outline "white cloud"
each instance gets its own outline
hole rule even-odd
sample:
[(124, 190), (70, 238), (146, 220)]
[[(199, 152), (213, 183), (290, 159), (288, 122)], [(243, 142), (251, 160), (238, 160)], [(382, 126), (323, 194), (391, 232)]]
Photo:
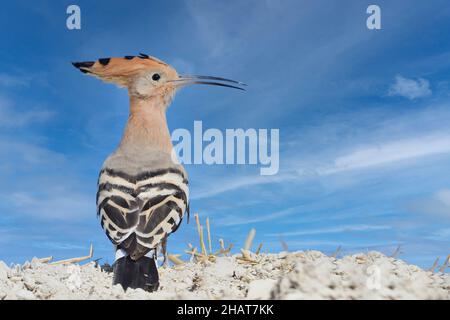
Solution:
[(58, 165), (62, 164), (66, 159), (66, 158), (63, 154), (53, 151), (41, 146), (34, 144), (13, 139), (6, 136), (0, 136), (0, 157), (2, 160), (0, 163), (0, 167), (7, 167), (12, 168), (16, 171), (25, 168), (38, 168), (34, 166), (41, 165), (39, 168), (42, 172), (43, 168), (42, 165), (46, 165), (46, 169), (50, 167), (54, 168)]
[(95, 200), (93, 197), (82, 194), (78, 194), (70, 190), (63, 188), (59, 188), (59, 190), (48, 190), (49, 192), (43, 195), (34, 195), (28, 192), (17, 192), (5, 195), (1, 197), (3, 202), (8, 203), (9, 208), (13, 208), (17, 211), (30, 216), (36, 219), (49, 219), (63, 221), (71, 221), (82, 220), (89, 216), (95, 217)]
[[(271, 176), (247, 175), (231, 175), (220, 178), (220, 184), (216, 179), (212, 179), (213, 183), (205, 183), (205, 186), (198, 188), (194, 188), (192, 192), (192, 199), (196, 200), (213, 197), (224, 193), (255, 186), (260, 186), (279, 183), (301, 181), (307, 179), (358, 170), (372, 170), (384, 166), (388, 166), (396, 164), (402, 161), (415, 161), (419, 159), (442, 154), (450, 154), (450, 134), (438, 132), (440, 133), (427, 134), (421, 137), (407, 138), (381, 142), (377, 144), (369, 144), (352, 150), (345, 154), (338, 156), (328, 153), (321, 156), (321, 163), (303, 163), (299, 169), (299, 162), (302, 157), (297, 153), (290, 155), (288, 159), (281, 157), (286, 164), (283, 168), (283, 172), (277, 175)], [(243, 224), (248, 219), (237, 219), (235, 224)], [(249, 218), (249, 223), (254, 219)]]
[(31, 74), (27, 72), (21, 72), (14, 74), (0, 73), (0, 87), (26, 87), (32, 85), (48, 86), (47, 75), (46, 73), (37, 73)]
[(237, 225), (257, 223), (261, 222), (270, 221), (292, 215), (298, 212), (299, 206), (298, 206), (271, 213), (265, 214), (259, 214), (255, 217), (248, 217), (242, 216), (244, 217), (233, 216), (227, 215), (227, 217), (217, 220), (217, 223), (222, 226), (232, 226)]
[(281, 174), (270, 176), (261, 176), (256, 173), (253, 175), (242, 175), (230, 177), (225, 179), (221, 178), (220, 184), (216, 181), (212, 184), (206, 184), (206, 186), (200, 189), (193, 191), (191, 199), (195, 200), (212, 197), (218, 195), (222, 193), (228, 192), (252, 186), (264, 185), (274, 183), (283, 182), (289, 180), (295, 180), (296, 178), (290, 174), (289, 175)]
[(48, 120), (54, 116), (54, 112), (48, 110), (38, 109), (33, 109), (25, 111), (15, 108), (13, 103), (5, 98), (0, 98), (0, 128), (13, 128), (22, 127), (32, 123), (40, 122), (44, 122)]
[[(348, 175), (352, 183), (363, 180), (367, 177), (363, 173), (371, 174), (388, 167), (395, 169), (399, 164), (413, 168), (421, 161), (433, 161), (450, 154), (450, 131), (448, 125), (450, 120), (449, 101), (445, 99), (422, 109), (400, 113), (387, 106), (380, 109), (349, 114), (345, 113), (321, 119), (320, 123), (312, 123), (299, 131), (284, 132), (280, 147), (280, 174), (270, 177), (261, 177), (256, 174), (243, 174), (225, 167), (221, 175), (199, 178), (203, 185), (192, 185), (192, 199), (205, 199), (233, 191), (249, 189), (253, 187), (289, 182), (289, 184), (317, 181), (322, 177), (340, 173)], [(202, 175), (212, 169), (202, 170)], [(357, 171), (359, 176), (349, 175)]]
[(30, 83), (31, 77), (23, 76), (13, 76), (8, 74), (2, 73), (0, 73), (0, 86), (10, 87), (13, 86), (26, 86)]
[(450, 208), (450, 189), (444, 189), (438, 192), (437, 191), (436, 197), (439, 201)]
[[(4, 96), (0, 96), (0, 128), (16, 128), (25, 126), (31, 123), (43, 122), (48, 120), (54, 116), (54, 112), (41, 107), (20, 104)], [(29, 84), (34, 84), (47, 86), (46, 80), (46, 76), (43, 74), (17, 75), (11, 75), (3, 73), (0, 73), (0, 87), (23, 87), (31, 85)]]
[(433, 232), (431, 236), (428, 237), (429, 239), (441, 241), (448, 240), (450, 240), (450, 228), (446, 228), (442, 229), (439, 229)]
[(406, 78), (398, 74), (395, 79), (395, 83), (390, 87), (389, 91), (389, 95), (394, 96), (400, 96), (405, 97), (411, 100), (422, 97), (430, 96), (432, 93), (429, 82), (428, 80), (421, 78), (416, 79), (418, 80), (410, 79)]
[(407, 205), (409, 211), (429, 215), (436, 216), (442, 218), (450, 218), (450, 189), (443, 189), (438, 191), (429, 198), (417, 200), (412, 202)]
[(77, 250), (84, 250), (88, 251), (89, 247), (85, 245), (85, 246), (77, 244), (66, 242), (57, 242), (51, 241), (53, 242), (47, 241), (38, 241), (40, 242), (35, 242), (32, 247), (39, 248), (49, 249), (60, 250), (66, 250), (70, 251)]
[(357, 149), (345, 155), (336, 158), (333, 165), (329, 167), (319, 168), (318, 173), (323, 175), (358, 169), (365, 169), (378, 166), (390, 164), (401, 161), (440, 154), (450, 153), (450, 135), (444, 134), (434, 134), (416, 138), (398, 140), (387, 142), (374, 146), (368, 146)]
[(204, 187), (193, 189), (192, 196), (194, 200), (209, 198), (224, 193), (254, 186), (259, 186), (292, 181), (299, 181), (317, 176), (324, 176), (357, 170), (367, 170), (395, 164), (402, 161), (415, 160), (431, 156), (450, 153), (450, 134), (444, 133), (436, 133), (420, 137), (387, 141), (374, 145), (367, 145), (353, 150), (344, 155), (332, 157), (328, 154), (330, 164), (324, 164), (328, 162), (321, 157), (322, 162), (314, 167), (310, 167), (306, 163), (299, 169), (298, 164), (300, 156), (296, 154), (289, 156), (293, 159), (283, 159), (287, 165), (283, 167), (283, 173), (272, 176), (246, 175), (220, 177), (220, 183), (213, 179), (213, 184), (206, 183)]
[(348, 243), (341, 241), (314, 240), (298, 240), (290, 239), (286, 240), (281, 237), (279, 240), (264, 241), (264, 248), (283, 248), (284, 244), (288, 247), (289, 250), (295, 250), (298, 248), (313, 248), (317, 249), (317, 247), (330, 247), (337, 248), (340, 246), (351, 247), (352, 243)]
[(73, 157), (69, 163), (65, 155), (34, 143), (29, 143), (6, 136), (0, 136), (0, 180), (9, 182), (0, 187), (0, 203), (3, 211), (7, 208), (6, 216), (13, 216), (30, 217), (37, 220), (48, 219), (54, 221), (74, 221), (81, 220), (87, 216), (95, 216), (95, 194), (85, 192), (86, 185), (80, 181), (79, 177), (75, 174), (74, 169), (75, 165)]
[(287, 236), (292, 236), (315, 235), (319, 234), (342, 233), (349, 232), (368, 231), (372, 231), (392, 229), (390, 226), (382, 225), (346, 225), (344, 226), (330, 227), (326, 228), (310, 229), (307, 230), (303, 229), (298, 231), (278, 233), (271, 233), (266, 235), (271, 236), (280, 236), (278, 235)]

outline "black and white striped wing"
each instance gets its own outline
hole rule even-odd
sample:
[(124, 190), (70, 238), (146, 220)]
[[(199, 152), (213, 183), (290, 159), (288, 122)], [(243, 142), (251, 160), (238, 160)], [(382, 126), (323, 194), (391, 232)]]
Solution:
[(176, 231), (182, 220), (185, 212), (188, 211), (188, 182), (182, 171), (175, 169), (169, 169), (142, 175), (137, 182), (138, 190), (138, 197), (139, 201), (142, 205), (139, 215), (139, 222), (136, 231), (137, 242), (141, 245), (148, 248), (154, 248), (166, 237), (170, 234)]
[(128, 238), (134, 232), (139, 221), (139, 215), (140, 209), (139, 202), (136, 196), (136, 191), (135, 183), (128, 176), (117, 173), (112, 170), (103, 169), (100, 174), (98, 183), (97, 202), (97, 213), (100, 218), (102, 228), (105, 230), (106, 234), (113, 244), (118, 245)]
[(177, 229), (185, 213), (188, 209), (188, 182), (182, 171), (175, 169), (167, 169), (144, 173), (135, 177), (105, 169), (100, 173), (97, 197), (97, 207), (102, 226), (110, 240), (116, 245), (121, 245), (131, 256), (140, 256), (153, 249), (166, 237)]

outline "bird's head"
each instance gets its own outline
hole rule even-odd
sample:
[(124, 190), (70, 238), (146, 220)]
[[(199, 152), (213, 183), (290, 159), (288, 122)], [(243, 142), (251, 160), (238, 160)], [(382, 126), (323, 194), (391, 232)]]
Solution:
[(145, 100), (154, 97), (160, 97), (168, 104), (178, 88), (188, 85), (195, 84), (213, 85), (243, 90), (245, 85), (241, 82), (217, 77), (207, 76), (179, 75), (173, 67), (158, 59), (144, 54), (136, 56), (127, 56), (119, 58), (104, 58), (96, 61), (80, 62), (75, 62), (72, 64), (82, 72), (100, 79), (106, 82), (114, 83), (119, 86), (128, 88), (130, 97)]

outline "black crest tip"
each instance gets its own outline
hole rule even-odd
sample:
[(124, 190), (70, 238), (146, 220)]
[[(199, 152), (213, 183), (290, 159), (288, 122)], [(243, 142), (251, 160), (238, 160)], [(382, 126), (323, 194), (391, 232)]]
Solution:
[(89, 71), (85, 68), (89, 68), (93, 66), (95, 62), (93, 61), (89, 61), (85, 62), (72, 62), (72, 65), (76, 68), (80, 70), (80, 71), (84, 73), (88, 73)]
[(98, 60), (101, 65), (105, 66), (110, 62), (110, 58), (102, 58)]

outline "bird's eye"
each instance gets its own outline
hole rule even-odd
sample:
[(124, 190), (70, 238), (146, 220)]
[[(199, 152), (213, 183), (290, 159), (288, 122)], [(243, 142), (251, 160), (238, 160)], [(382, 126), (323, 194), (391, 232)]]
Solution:
[(152, 75), (152, 79), (153, 81), (157, 81), (161, 78), (160, 74), (156, 73)]

